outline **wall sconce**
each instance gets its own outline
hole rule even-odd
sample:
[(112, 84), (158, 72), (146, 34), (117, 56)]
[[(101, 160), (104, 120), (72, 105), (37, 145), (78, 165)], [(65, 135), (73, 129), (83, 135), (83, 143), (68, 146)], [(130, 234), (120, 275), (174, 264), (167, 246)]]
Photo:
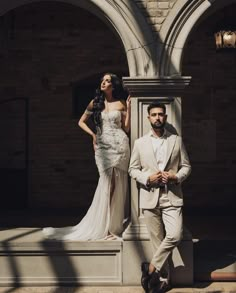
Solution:
[(216, 49), (231, 48), (236, 48), (236, 31), (220, 31), (216, 33), (215, 34)]

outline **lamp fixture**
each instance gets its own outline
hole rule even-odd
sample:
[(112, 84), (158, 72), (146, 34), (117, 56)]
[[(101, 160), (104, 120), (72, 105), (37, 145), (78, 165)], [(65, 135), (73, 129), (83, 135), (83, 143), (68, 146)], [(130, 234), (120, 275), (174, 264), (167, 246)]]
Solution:
[(232, 31), (228, 30), (230, 31), (220, 31), (216, 33), (215, 32), (215, 37), (216, 49), (231, 48), (236, 48), (236, 31)]

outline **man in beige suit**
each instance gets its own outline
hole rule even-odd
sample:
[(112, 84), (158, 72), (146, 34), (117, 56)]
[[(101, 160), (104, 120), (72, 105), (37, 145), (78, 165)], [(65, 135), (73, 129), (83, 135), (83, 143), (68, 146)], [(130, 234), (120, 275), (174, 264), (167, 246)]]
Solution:
[(131, 157), (129, 171), (130, 176), (136, 180), (139, 184), (140, 190), (140, 208), (142, 208), (145, 221), (149, 233), (153, 251), (153, 256), (150, 263), (142, 263), (142, 273), (141, 284), (146, 292), (165, 292), (168, 284), (167, 276), (163, 276), (167, 262), (168, 257), (172, 251), (178, 244), (181, 241), (183, 229), (182, 209), (183, 203), (183, 197), (181, 188), (181, 184), (191, 172), (191, 166), (181, 137), (171, 133), (165, 129), (165, 125), (167, 118), (165, 104), (154, 102), (148, 106), (148, 116), (151, 126), (150, 132), (135, 141)]

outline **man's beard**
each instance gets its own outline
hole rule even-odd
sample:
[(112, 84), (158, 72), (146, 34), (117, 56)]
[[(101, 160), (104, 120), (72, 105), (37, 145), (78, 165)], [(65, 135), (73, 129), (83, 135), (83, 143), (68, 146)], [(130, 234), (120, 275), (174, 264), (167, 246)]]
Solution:
[(164, 128), (165, 124), (165, 123), (166, 122), (162, 123), (159, 121), (155, 123), (151, 123), (152, 128), (158, 130), (162, 130)]

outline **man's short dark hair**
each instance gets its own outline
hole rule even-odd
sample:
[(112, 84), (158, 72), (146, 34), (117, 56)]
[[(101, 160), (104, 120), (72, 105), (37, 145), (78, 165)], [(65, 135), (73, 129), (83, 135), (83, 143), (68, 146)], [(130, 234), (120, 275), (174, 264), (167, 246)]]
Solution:
[(166, 107), (164, 103), (157, 102), (153, 102), (151, 103), (150, 103), (147, 109), (148, 113), (149, 114), (150, 114), (150, 110), (154, 108), (162, 108), (165, 115), (166, 113)]

